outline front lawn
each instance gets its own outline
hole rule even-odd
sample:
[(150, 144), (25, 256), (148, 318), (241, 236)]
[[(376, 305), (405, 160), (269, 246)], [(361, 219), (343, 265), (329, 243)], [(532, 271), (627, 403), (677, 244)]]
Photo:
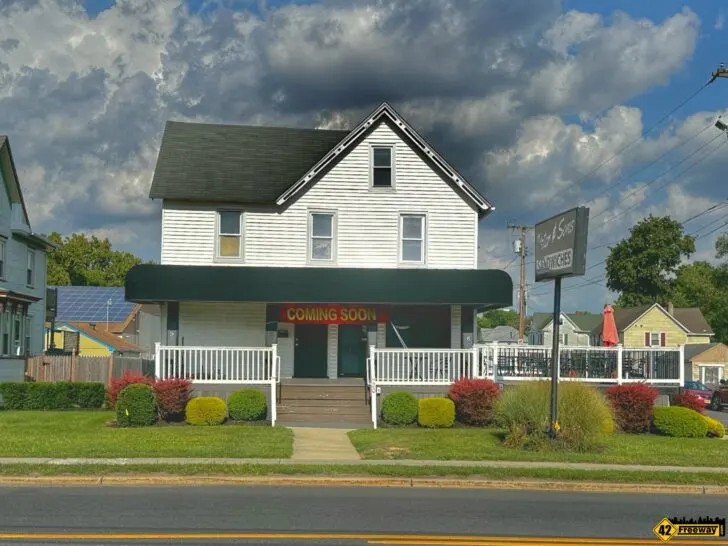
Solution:
[(141, 428), (111, 428), (104, 424), (116, 415), (110, 411), (0, 411), (0, 457), (102, 457), (106, 458), (149, 457), (224, 457), (247, 458), (289, 458), (292, 453), (292, 431), (286, 428), (249, 425), (229, 425), (206, 427), (184, 426), (157, 426)]
[(618, 434), (611, 435), (604, 450), (598, 453), (540, 452), (506, 448), (502, 444), (502, 431), (495, 429), (402, 429), (355, 430), (349, 433), (352, 443), (364, 459), (474, 460), (551, 461), (627, 464), (728, 467), (728, 441), (708, 438), (693, 439), (675, 438), (652, 435)]

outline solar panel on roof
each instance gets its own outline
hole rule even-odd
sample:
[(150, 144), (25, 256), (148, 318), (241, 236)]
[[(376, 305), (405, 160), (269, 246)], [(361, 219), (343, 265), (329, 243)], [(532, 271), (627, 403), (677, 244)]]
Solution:
[(123, 287), (59, 286), (58, 291), (57, 313), (56, 321), (100, 322), (121, 322), (125, 320), (134, 308), (135, 304), (125, 300), (125, 292)]

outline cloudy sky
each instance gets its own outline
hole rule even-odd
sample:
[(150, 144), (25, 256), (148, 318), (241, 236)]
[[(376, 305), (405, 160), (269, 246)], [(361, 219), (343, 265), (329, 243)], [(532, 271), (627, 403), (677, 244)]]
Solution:
[[(109, 237), (115, 245), (149, 259), (159, 259), (159, 205), (147, 197), (164, 123), (167, 119), (332, 128), (348, 127), (383, 100), (389, 101), (495, 203), (497, 210), (481, 224), (480, 267), (505, 267), (518, 282), (508, 222), (530, 224), (574, 205), (587, 204), (591, 209), (587, 276), (564, 281), (564, 308), (598, 311), (611, 297), (603, 283), (605, 253), (637, 220), (651, 212), (686, 220), (686, 230), (699, 236), (697, 259), (711, 259), (714, 239), (727, 228), (728, 208), (699, 214), (727, 197), (728, 140), (711, 125), (728, 107), (728, 80), (722, 78), (703, 88), (720, 61), (728, 61), (728, 6), (723, 0), (639, 2), (632, 1), (478, 0), (290, 2), (257, 0), (0, 0), (0, 132), (9, 136), (35, 231), (86, 232)], [(529, 311), (547, 310), (551, 302), (551, 285), (533, 283), (533, 263), (528, 257)]]

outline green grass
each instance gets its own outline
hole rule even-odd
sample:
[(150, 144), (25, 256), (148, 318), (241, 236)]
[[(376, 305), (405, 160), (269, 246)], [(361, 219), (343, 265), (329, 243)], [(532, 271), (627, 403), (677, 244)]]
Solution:
[(114, 428), (106, 426), (106, 422), (114, 419), (114, 413), (109, 411), (0, 411), (0, 456), (5, 457), (229, 457), (252, 458), (286, 458), (292, 455), (292, 431), (287, 428), (249, 425), (235, 425), (211, 427), (176, 426), (160, 426), (140, 428)]
[(728, 441), (709, 438), (691, 439), (673, 438), (651, 435), (615, 434), (609, 436), (605, 449), (596, 453), (583, 453), (556, 451), (530, 451), (506, 448), (502, 444), (502, 432), (495, 429), (448, 429), (434, 430), (411, 428), (397, 429), (357, 430), (349, 433), (351, 441), (364, 459), (474, 460), (548, 461), (626, 464), (728, 467)]
[(0, 476), (114, 476), (135, 475), (228, 477), (233, 476), (316, 476), (341, 477), (426, 478), (458, 478), (500, 480), (583, 481), (607, 483), (691, 485), (728, 485), (728, 473), (656, 472), (555, 469), (457, 467), (437, 466), (422, 466), (340, 465), (298, 465), (232, 464), (208, 465), (194, 464), (126, 465), (122, 467), (110, 465), (64, 465), (15, 464), (0, 466)]

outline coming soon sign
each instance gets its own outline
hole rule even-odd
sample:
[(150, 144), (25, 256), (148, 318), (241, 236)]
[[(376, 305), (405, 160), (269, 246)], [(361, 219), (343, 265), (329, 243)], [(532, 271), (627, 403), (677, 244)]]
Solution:
[(281, 309), (278, 321), (291, 323), (314, 324), (361, 324), (383, 322), (388, 322), (388, 314), (387, 309), (379, 306), (333, 304), (286, 304)]

